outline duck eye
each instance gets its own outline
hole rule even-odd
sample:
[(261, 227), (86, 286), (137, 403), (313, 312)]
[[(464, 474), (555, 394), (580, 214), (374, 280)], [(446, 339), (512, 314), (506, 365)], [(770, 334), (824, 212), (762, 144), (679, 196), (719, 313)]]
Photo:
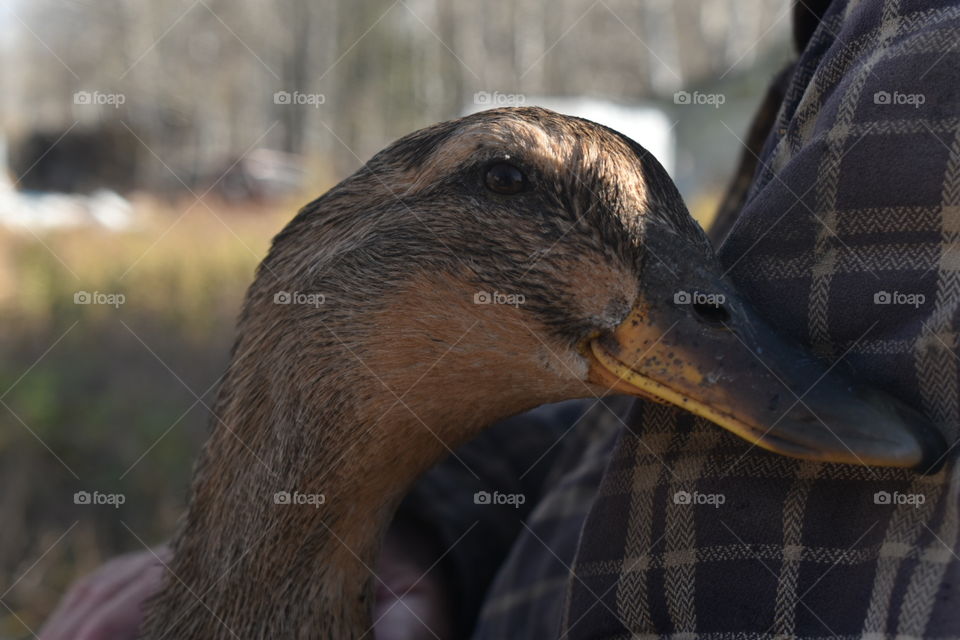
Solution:
[(511, 195), (516, 194), (522, 191), (526, 185), (526, 179), (523, 173), (514, 165), (504, 162), (498, 162), (488, 167), (485, 176), (485, 185), (493, 192), (506, 195)]

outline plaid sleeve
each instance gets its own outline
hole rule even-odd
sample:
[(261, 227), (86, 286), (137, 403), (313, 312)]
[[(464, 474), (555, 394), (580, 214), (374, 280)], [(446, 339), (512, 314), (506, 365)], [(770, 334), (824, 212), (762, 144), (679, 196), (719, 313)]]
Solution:
[(577, 548), (581, 530), (615, 441), (624, 424), (624, 416), (633, 400), (624, 396), (594, 401), (565, 437), (546, 482), (548, 490), (522, 524), (522, 529), (490, 588), (473, 635), (473, 640), (502, 640), (506, 638), (554, 638), (558, 635), (571, 564)]
[[(938, 423), (950, 442), (956, 441), (960, 424), (960, 79), (960, 2), (901, 0), (862, 2), (836, 0), (822, 16), (794, 69), (775, 123), (760, 153), (754, 179), (720, 256), (739, 287), (779, 331), (813, 348), (825, 358), (918, 407)], [(960, 468), (953, 448), (943, 472), (923, 478), (903, 471), (795, 461), (756, 450), (707, 422), (671, 408), (640, 404), (617, 448), (586, 522), (572, 573), (562, 628), (564, 638), (699, 638), (704, 640), (797, 638), (946, 639), (960, 635), (960, 557)]]
[(557, 444), (583, 414), (585, 407), (583, 400), (542, 407), (499, 423), (459, 449), (423, 476), (402, 503), (396, 517), (400, 521), (413, 522), (418, 530), (433, 537), (442, 551), (440, 566), (450, 583), (459, 586), (453, 596), (458, 637), (467, 637), (474, 624), (484, 596), (496, 572), (508, 554), (525, 520), (544, 492), (545, 482), (557, 456), (564, 449)]

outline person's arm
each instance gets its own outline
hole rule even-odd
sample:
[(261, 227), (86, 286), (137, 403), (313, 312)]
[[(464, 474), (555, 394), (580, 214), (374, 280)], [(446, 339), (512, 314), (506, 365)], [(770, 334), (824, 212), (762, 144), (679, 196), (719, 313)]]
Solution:
[(135, 638), (143, 617), (143, 605), (148, 598), (155, 593), (161, 583), (164, 571), (163, 563), (169, 559), (169, 549), (164, 545), (153, 550), (126, 554), (112, 559), (89, 575), (76, 581), (69, 589), (39, 634), (39, 640), (122, 640)]

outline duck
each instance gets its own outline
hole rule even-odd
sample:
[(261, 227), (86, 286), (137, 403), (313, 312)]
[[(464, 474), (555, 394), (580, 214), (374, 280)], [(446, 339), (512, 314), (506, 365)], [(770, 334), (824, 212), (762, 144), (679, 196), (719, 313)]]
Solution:
[(932, 470), (946, 446), (927, 418), (889, 395), (864, 386), (777, 336), (726, 277), (707, 239), (662, 165), (638, 143), (602, 125), (535, 107), (491, 109), (419, 130), (386, 147), (352, 175), (304, 207), (275, 238), (245, 297), (230, 361), (218, 392), (211, 432), (196, 465), (187, 510), (173, 541), (168, 577), (147, 611), (143, 638), (308, 638), (355, 639), (372, 634), (373, 572), (385, 532), (401, 499), (420, 474), (490, 424), (538, 406), (574, 398), (623, 394), (682, 407), (768, 451), (804, 459)]

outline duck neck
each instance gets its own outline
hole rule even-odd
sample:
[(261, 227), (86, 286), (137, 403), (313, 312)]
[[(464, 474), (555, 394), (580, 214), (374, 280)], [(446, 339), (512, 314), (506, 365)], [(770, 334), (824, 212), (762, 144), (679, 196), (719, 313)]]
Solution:
[(373, 389), (376, 381), (353, 382), (341, 375), (327, 378), (345, 380), (345, 384), (324, 386), (319, 394), (307, 401), (289, 386), (281, 397), (270, 398), (268, 380), (236, 375), (234, 366), (221, 391), (214, 431), (204, 450), (196, 472), (188, 515), (175, 541), (171, 577), (149, 613), (146, 638), (358, 638), (370, 631), (374, 568), (385, 531), (400, 500), (417, 476), (443, 455), (444, 445), (430, 435), (421, 420), (437, 431), (435, 418), (424, 413), (418, 417), (387, 393), (361, 399), (352, 389)]

